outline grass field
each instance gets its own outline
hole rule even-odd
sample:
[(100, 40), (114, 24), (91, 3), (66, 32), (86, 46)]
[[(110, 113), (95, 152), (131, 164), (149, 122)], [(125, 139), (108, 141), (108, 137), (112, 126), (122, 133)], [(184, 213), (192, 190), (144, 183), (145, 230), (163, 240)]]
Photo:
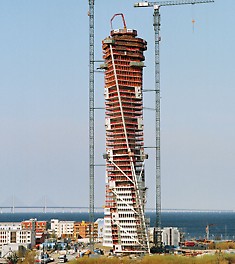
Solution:
[(145, 256), (144, 258), (140, 259), (131, 259), (127, 257), (125, 258), (110, 258), (106, 257), (94, 258), (88, 258), (88, 257), (75, 260), (69, 263), (73, 264), (77, 264), (81, 263), (86, 264), (137, 264), (159, 264), (157, 263), (164, 264), (230, 264), (235, 263), (235, 256), (231, 255), (220, 254), (216, 254), (212, 256), (211, 255), (196, 257), (175, 256), (173, 255), (162, 256), (158, 255), (152, 256)]

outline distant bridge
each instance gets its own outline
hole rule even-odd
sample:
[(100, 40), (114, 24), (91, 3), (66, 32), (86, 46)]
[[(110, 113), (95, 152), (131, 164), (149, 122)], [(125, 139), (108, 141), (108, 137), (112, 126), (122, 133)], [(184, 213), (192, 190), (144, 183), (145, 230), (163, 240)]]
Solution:
[[(34, 205), (32, 206), (1, 206), (0, 204), (0, 213), (12, 213), (27, 212), (31, 213), (32, 212), (40, 212), (44, 213), (63, 212), (63, 213), (70, 212), (89, 212), (89, 207), (83, 206), (41, 206)], [(234, 210), (226, 210), (196, 209), (162, 209), (162, 212), (235, 212)], [(103, 212), (104, 208), (102, 207), (95, 207), (95, 212)], [(146, 208), (145, 212), (156, 212), (156, 208)]]
[[(50, 212), (89, 212), (89, 207), (68, 206), (26, 206), (1, 206), (0, 204), (0, 213), (7, 213), (12, 212), (10, 213), (23, 212), (41, 212), (45, 213)], [(102, 212), (104, 208), (100, 207), (95, 207), (95, 211), (100, 212)]]

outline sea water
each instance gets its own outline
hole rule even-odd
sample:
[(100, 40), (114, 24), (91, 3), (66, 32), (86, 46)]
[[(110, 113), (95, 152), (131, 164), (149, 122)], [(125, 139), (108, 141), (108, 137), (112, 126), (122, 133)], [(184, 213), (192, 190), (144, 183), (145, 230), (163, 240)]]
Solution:
[[(161, 227), (178, 227), (183, 234), (186, 239), (202, 239), (206, 238), (206, 226), (209, 225), (209, 229), (210, 239), (229, 240), (235, 240), (235, 212), (162, 212), (161, 217)], [(38, 213), (0, 213), (0, 222), (20, 222), (31, 218), (35, 218), (40, 221), (41, 220), (50, 221), (51, 219), (55, 219), (73, 221), (89, 221), (89, 213), (80, 213), (76, 212), (66, 213)], [(150, 218), (150, 226), (154, 226), (156, 217), (154, 212), (146, 212), (146, 217)], [(104, 217), (103, 213), (95, 213), (95, 219)]]

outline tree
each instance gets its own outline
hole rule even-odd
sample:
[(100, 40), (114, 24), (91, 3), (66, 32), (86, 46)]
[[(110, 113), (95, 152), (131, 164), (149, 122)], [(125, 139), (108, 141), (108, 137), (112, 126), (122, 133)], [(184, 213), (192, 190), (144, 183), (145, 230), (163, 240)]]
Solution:
[(34, 264), (35, 262), (36, 251), (28, 251), (27, 250), (26, 255), (23, 261), (22, 260), (22, 264)]
[(8, 255), (7, 259), (9, 264), (17, 264), (17, 263), (19, 259), (19, 258), (15, 252), (13, 252), (9, 255)]

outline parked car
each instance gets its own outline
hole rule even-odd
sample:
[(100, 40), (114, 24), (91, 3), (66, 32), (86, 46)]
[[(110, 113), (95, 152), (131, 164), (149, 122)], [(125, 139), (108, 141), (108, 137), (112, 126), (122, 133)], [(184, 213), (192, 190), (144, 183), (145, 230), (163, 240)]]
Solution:
[(68, 259), (67, 259), (66, 255), (61, 255), (57, 258), (59, 259), (59, 263), (63, 263), (67, 262)]
[(46, 264), (53, 261), (53, 259), (49, 257), (50, 256), (46, 253), (44, 254), (42, 254), (37, 257), (36, 256), (35, 262), (37, 263)]

